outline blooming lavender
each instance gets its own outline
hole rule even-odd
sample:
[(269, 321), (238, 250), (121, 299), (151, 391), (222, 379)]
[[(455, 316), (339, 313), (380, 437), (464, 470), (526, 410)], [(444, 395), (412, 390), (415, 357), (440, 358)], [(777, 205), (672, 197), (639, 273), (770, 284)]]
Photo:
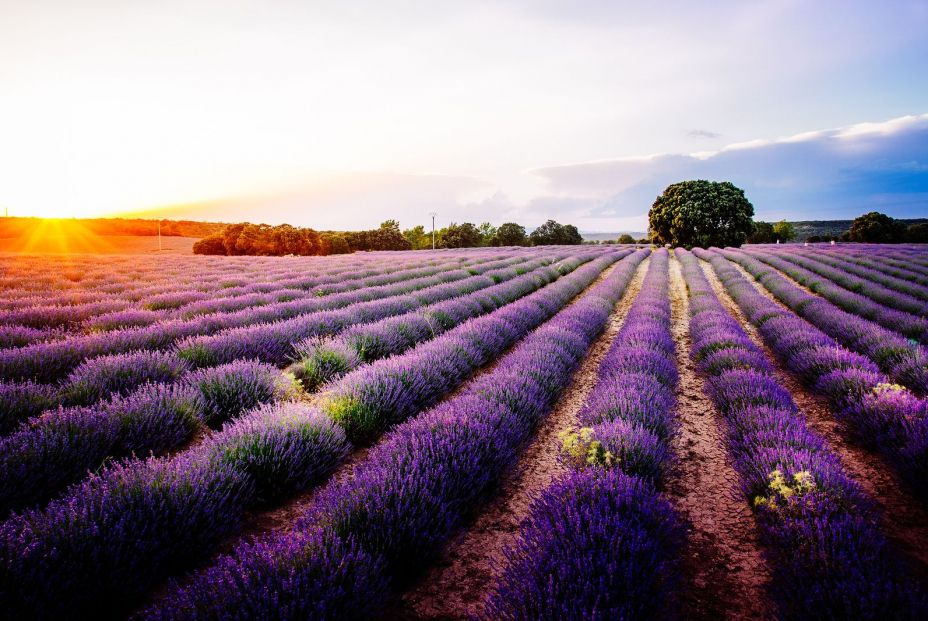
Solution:
[(652, 618), (669, 613), (675, 583), (677, 557), (682, 541), (682, 521), (658, 491), (672, 458), (670, 444), (677, 427), (673, 414), (678, 376), (670, 327), (667, 251), (661, 250), (653, 254), (642, 288), (599, 368), (597, 382), (578, 415), (582, 428), (561, 433), (563, 456), (572, 470), (541, 493), (522, 527), (518, 541), (505, 551), (506, 567), (484, 604), (484, 619), (585, 619)]
[(60, 388), (62, 400), (65, 404), (78, 405), (87, 405), (111, 395), (123, 395), (145, 383), (170, 383), (189, 370), (189, 366), (171, 352), (151, 351), (143, 350), (124, 354), (107, 355), (89, 359), (82, 363), (71, 372)]
[(837, 416), (853, 430), (858, 439), (882, 452), (918, 493), (925, 494), (928, 486), (928, 401), (891, 382), (869, 358), (847, 350), (814, 326), (773, 302), (759, 292), (720, 254), (698, 251), (700, 256), (710, 261), (723, 284), (775, 353), (813, 389), (827, 396)]
[(848, 348), (867, 356), (895, 381), (922, 393), (928, 392), (928, 366), (925, 362), (928, 355), (924, 347), (872, 322), (838, 308), (828, 301), (802, 290), (769, 266), (765, 266), (747, 253), (725, 250), (722, 254), (740, 264), (776, 297), (799, 315)]
[[(772, 592), (783, 618), (919, 618), (924, 612), (925, 600), (902, 575), (888, 543), (879, 528), (879, 517), (857, 484), (845, 474), (838, 458), (823, 439), (810, 429), (787, 391), (778, 384), (766, 364), (759, 368), (735, 368), (708, 375), (707, 392), (725, 420), (728, 446), (745, 495), (754, 508), (762, 540), (769, 555), (773, 575)], [(707, 374), (705, 349), (711, 342), (738, 343), (737, 348), (759, 351), (735, 319), (721, 306), (693, 254), (677, 249), (692, 303), (690, 309), (690, 329), (694, 346), (691, 353)]]
[[(622, 262), (606, 280), (531, 334), (501, 360), (494, 370), (470, 385), (466, 391), (395, 428), (355, 469), (351, 481), (336, 481), (325, 487), (294, 529), (255, 543), (245, 543), (185, 584), (175, 586), (169, 595), (145, 613), (151, 619), (221, 618), (242, 619), (276, 616), (330, 618), (345, 611), (345, 618), (362, 618), (379, 609), (391, 588), (421, 571), (424, 560), (432, 558), (465, 517), (468, 510), (515, 460), (526, 438), (566, 384), (594, 338), (602, 331), (612, 307), (642, 257)], [(334, 551), (346, 551), (338, 571), (325, 572)]]

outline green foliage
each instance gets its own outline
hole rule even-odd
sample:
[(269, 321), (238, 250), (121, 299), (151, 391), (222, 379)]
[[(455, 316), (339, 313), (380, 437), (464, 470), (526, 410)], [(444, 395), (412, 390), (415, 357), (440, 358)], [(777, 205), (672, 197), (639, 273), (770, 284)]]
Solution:
[(438, 232), (437, 247), (444, 248), (462, 248), (479, 247), (481, 244), (482, 237), (480, 232), (474, 224), (466, 222), (461, 224), (452, 223)]
[(388, 220), (375, 230), (339, 232), (329, 231), (320, 233), (310, 228), (301, 228), (288, 225), (271, 226), (263, 224), (240, 223), (227, 226), (217, 233), (194, 243), (194, 253), (201, 254), (276, 256), (289, 255), (316, 255), (343, 254), (358, 251), (381, 250), (409, 250), (412, 246), (401, 231), (397, 220)]
[(761, 221), (754, 221), (753, 223), (752, 230), (747, 239), (747, 243), (756, 244), (760, 244), (773, 243), (775, 239), (774, 234), (774, 227), (772, 223)]
[(343, 428), (351, 441), (357, 444), (368, 444), (376, 438), (380, 431), (381, 421), (376, 410), (357, 399), (347, 395), (335, 397), (324, 398), (320, 405), (322, 411), (326, 414), (337, 424)]
[(533, 246), (550, 245), (580, 245), (583, 240), (577, 229), (574, 225), (563, 225), (553, 220), (549, 220), (534, 230), (530, 235), (530, 239)]
[(847, 235), (847, 239), (852, 242), (875, 243), (898, 243), (903, 241), (906, 232), (904, 224), (882, 213), (874, 211), (860, 216), (854, 220)]
[(492, 245), (497, 246), (529, 246), (529, 240), (524, 227), (516, 223), (506, 222), (496, 229), (495, 239)]
[(352, 251), (395, 250), (410, 250), (411, 246), (400, 230), (399, 223), (395, 220), (387, 220), (377, 229), (361, 231), (351, 231), (342, 233)]
[(239, 223), (227, 226), (219, 232), (194, 243), (193, 252), (199, 254), (280, 256), (289, 254), (298, 255), (314, 255), (322, 253), (322, 243), (319, 233), (309, 228), (299, 228), (288, 225), (271, 226), (264, 224)]
[(357, 358), (345, 352), (327, 347), (325, 343), (320, 342), (317, 346), (306, 352), (302, 358), (292, 364), (287, 369), (307, 392), (314, 392), (331, 379), (341, 376), (357, 366)]
[(496, 227), (492, 226), (488, 221), (480, 224), (477, 228), (481, 236), (480, 245), (484, 247), (494, 246), (499, 244), (494, 244), (496, 232)]
[(325, 255), (344, 254), (350, 253), (350, 248), (347, 241), (343, 235), (336, 233), (325, 233), (320, 236), (321, 246), (322, 250), (321, 254)]
[(775, 239), (777, 239), (781, 242), (788, 242), (793, 240), (796, 236), (795, 230), (792, 224), (784, 220), (782, 220), (773, 225), (773, 231)]
[(752, 205), (746, 198), (743, 191), (729, 182), (712, 182), (705, 180), (694, 180), (672, 184), (656, 199), (649, 212), (649, 224), (652, 242), (689, 247), (698, 246), (706, 248), (712, 246), (740, 246), (753, 231), (752, 220), (754, 210)]
[(634, 238), (628, 234), (621, 234), (618, 238), (616, 243), (621, 244), (632, 244), (636, 243)]
[(407, 241), (409, 243), (412, 250), (416, 250), (431, 249), (432, 245), (432, 238), (431, 233), (426, 233), (424, 225), (418, 225), (404, 231), (403, 232), (403, 236)]
[(213, 234), (197, 241), (193, 246), (193, 254), (210, 255), (225, 255), (226, 253), (222, 236), (219, 234)]
[(905, 240), (910, 243), (928, 243), (928, 223), (911, 224), (906, 230)]

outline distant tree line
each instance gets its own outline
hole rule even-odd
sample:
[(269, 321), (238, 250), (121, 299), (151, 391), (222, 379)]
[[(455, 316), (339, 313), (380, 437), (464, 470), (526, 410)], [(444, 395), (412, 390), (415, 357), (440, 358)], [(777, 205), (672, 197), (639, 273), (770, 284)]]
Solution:
[[(870, 243), (928, 243), (928, 222), (907, 223), (878, 212), (869, 212), (858, 217), (851, 222), (849, 229), (839, 234), (827, 235), (808, 235), (804, 241), (811, 243), (833, 241)], [(775, 224), (759, 221), (755, 221), (751, 235), (747, 239), (748, 243), (771, 243), (792, 241), (797, 237), (794, 226), (791, 222), (781, 221)]]
[(878, 212), (870, 212), (855, 219), (847, 232), (841, 235), (841, 241), (846, 241), (868, 243), (928, 243), (928, 222), (921, 222), (908, 225), (885, 214)]
[(751, 232), (746, 239), (747, 243), (758, 244), (776, 243), (778, 241), (784, 243), (792, 241), (796, 238), (796, 234), (794, 226), (789, 222), (782, 220), (775, 223), (760, 221), (755, 221)]
[[(193, 250), (195, 254), (276, 256), (285, 255), (325, 255), (349, 253), (359, 251), (432, 249), (432, 233), (420, 225), (402, 231), (397, 220), (386, 220), (378, 229), (345, 232), (329, 231), (318, 232), (313, 229), (284, 225), (274, 226), (263, 224), (242, 223), (230, 225), (194, 243)], [(468, 222), (451, 224), (435, 232), (435, 248), (455, 248), (548, 245), (580, 245), (584, 240), (574, 225), (563, 225), (551, 219), (528, 234), (523, 226), (509, 222), (497, 227), (485, 222), (478, 226)]]
[(327, 231), (319, 232), (311, 228), (297, 227), (287, 224), (274, 226), (263, 224), (240, 223), (227, 226), (222, 230), (200, 240), (193, 245), (193, 252), (197, 254), (222, 255), (257, 255), (262, 256), (343, 254), (358, 251), (381, 250), (409, 250), (411, 246), (401, 232), (397, 221), (387, 220), (378, 229), (358, 231), (341, 232)]

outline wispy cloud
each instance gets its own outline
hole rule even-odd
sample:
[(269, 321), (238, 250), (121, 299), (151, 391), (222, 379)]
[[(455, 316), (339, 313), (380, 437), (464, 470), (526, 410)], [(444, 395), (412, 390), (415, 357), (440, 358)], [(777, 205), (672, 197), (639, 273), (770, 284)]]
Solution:
[(687, 135), (693, 137), (713, 139), (721, 137), (720, 133), (702, 129), (695, 129), (687, 132)]

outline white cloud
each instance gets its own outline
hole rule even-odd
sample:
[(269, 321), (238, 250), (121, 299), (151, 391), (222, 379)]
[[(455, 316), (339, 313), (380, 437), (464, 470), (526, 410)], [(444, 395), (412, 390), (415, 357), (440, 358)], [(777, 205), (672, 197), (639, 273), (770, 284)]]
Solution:
[(532, 173), (546, 180), (549, 189), (567, 203), (573, 198), (577, 204), (587, 202), (590, 197), (600, 197), (600, 205), (588, 209), (591, 215), (603, 216), (612, 214), (641, 217), (666, 185), (680, 180), (699, 178), (731, 181), (743, 188), (754, 204), (759, 217), (784, 217), (794, 219), (819, 219), (854, 216), (870, 206), (886, 209), (901, 217), (928, 214), (928, 114), (902, 117), (879, 123), (863, 123), (841, 128), (808, 132), (773, 140), (761, 139), (729, 145), (717, 151), (685, 154), (663, 154), (637, 158), (624, 158), (534, 169)]

